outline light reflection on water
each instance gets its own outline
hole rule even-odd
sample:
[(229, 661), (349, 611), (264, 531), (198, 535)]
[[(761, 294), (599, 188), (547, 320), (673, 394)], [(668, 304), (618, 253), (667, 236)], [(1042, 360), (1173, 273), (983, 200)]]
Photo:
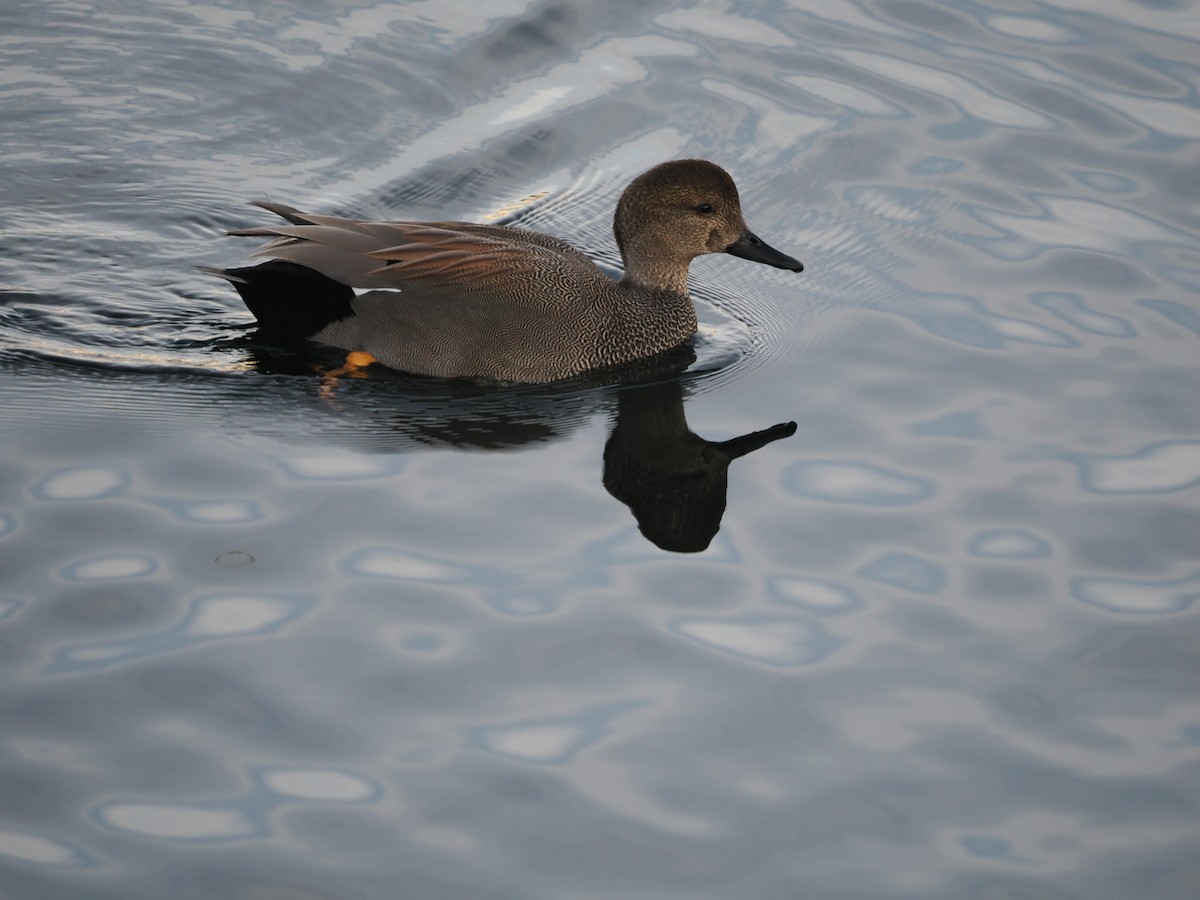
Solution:
[[(1185, 5), (868, 2), (837, 5), (511, 4), (362, 2), (319, 11), (128, 4), (118, 13), (52, 2), (12, 12), (4, 40), (0, 348), (0, 892), (15, 897), (391, 897), (697, 897), (1186, 897), (1200, 893), (1196, 863), (1200, 570), (1200, 309), (1195, 175), (1197, 14)], [(221, 231), (248, 224), (247, 200), (261, 197), (369, 217), (476, 218), (507, 208), (508, 221), (565, 236), (612, 268), (611, 208), (628, 177), (665, 157), (709, 156), (735, 172), (754, 229), (808, 264), (800, 280), (715, 257), (692, 268), (704, 331), (687, 377), (480, 392), (387, 374), (329, 384), (311, 373), (327, 360), (279, 354), (248, 341), (238, 300), (189, 266), (237, 262)]]

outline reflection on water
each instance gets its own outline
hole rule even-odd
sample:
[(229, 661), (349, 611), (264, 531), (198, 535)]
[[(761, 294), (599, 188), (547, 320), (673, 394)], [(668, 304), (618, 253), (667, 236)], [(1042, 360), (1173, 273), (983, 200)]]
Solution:
[[(1182, 898), (1200, 894), (1196, 857), (1200, 580), (1200, 249), (1196, 183), (1198, 18), (1187, 3), (865, 0), (843, 3), (352, 2), (324, 5), (9, 3), (0, 40), (0, 201), (0, 895), (17, 898), (613, 897)], [(368, 219), (505, 219), (564, 238), (612, 268), (611, 207), (630, 176), (670, 156), (711, 158), (732, 171), (762, 230), (805, 252), (805, 284), (714, 257), (696, 261), (691, 278), (703, 327), (691, 359), (628, 377), (495, 392), (380, 373), (329, 382), (312, 371), (339, 365), (256, 342), (237, 300), (191, 268), (231, 261), (219, 235), (259, 197)]]
[(690, 432), (685, 418), (682, 385), (677, 379), (658, 384), (627, 388), (619, 392), (614, 426), (604, 449), (604, 486), (612, 495), (630, 507), (644, 536), (660, 548), (678, 552), (698, 552), (706, 549), (717, 532), (726, 507), (729, 465), (732, 461), (777, 440), (795, 434), (795, 422), (784, 423), (721, 442), (708, 441)]
[[(344, 429), (363, 431), (371, 447), (438, 446), (480, 450), (514, 449), (564, 438), (579, 424), (579, 417), (599, 409), (596, 386), (616, 385), (614, 422), (604, 449), (603, 487), (632, 510), (642, 534), (659, 548), (677, 552), (705, 551), (718, 531), (725, 510), (729, 465), (735, 460), (797, 431), (793, 421), (718, 442), (705, 440), (690, 431), (684, 413), (684, 371), (696, 361), (695, 348), (686, 346), (650, 359), (554, 385), (533, 388), (489, 387), (474, 383), (424, 379), (373, 369), (375, 376), (402, 388), (401, 394), (351, 396), (337, 380), (328, 378), (321, 394), (327, 402), (324, 414), (338, 416)], [(287, 350), (252, 342), (251, 349), (256, 367), (264, 373), (287, 372), (313, 374), (312, 346)], [(236, 515), (233, 505), (213, 503), (202, 508), (209, 515)], [(303, 458), (286, 464), (295, 471), (298, 465), (325, 471), (330, 463), (320, 458), (315, 467)]]

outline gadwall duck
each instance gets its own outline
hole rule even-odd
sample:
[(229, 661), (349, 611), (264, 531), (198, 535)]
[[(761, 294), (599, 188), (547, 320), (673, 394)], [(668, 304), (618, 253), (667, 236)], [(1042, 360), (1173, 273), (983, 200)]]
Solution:
[(684, 343), (697, 331), (697, 317), (686, 287), (689, 265), (699, 255), (722, 252), (799, 273), (802, 263), (766, 245), (745, 226), (735, 182), (721, 167), (703, 160), (679, 160), (661, 164), (635, 178), (618, 201), (613, 229), (624, 264), (624, 278), (613, 282), (592, 260), (560, 239), (518, 228), (457, 222), (369, 222), (305, 213), (284, 205), (259, 203), (290, 223), (233, 231), (233, 235), (272, 238), (253, 255), (272, 259), (254, 267), (204, 270), (231, 281), (266, 334), (312, 340), (348, 351), (362, 363), (376, 361), (397, 370), (430, 376), (535, 383), (548, 382), (649, 357)]

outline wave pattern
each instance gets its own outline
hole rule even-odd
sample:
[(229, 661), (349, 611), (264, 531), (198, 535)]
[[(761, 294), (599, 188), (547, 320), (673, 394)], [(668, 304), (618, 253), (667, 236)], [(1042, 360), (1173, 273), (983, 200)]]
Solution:
[[(630, 896), (1131, 897), (1166, 900), (1195, 894), (1197, 617), (1200, 613), (1200, 207), (1196, 204), (1200, 15), (1186, 2), (847, 0), (835, 3), (380, 0), (290, 5), (47, 1), (6, 7), (0, 44), (0, 536), (0, 882), (11, 897), (395, 896), (556, 897)], [(231, 290), (192, 267), (236, 263), (246, 247), (220, 234), (255, 221), (254, 198), (367, 217), (505, 221), (563, 236), (617, 272), (611, 213), (624, 183), (651, 164), (684, 155), (711, 158), (735, 173), (750, 227), (807, 266), (799, 276), (719, 256), (696, 261), (691, 282), (703, 326), (688, 375), (504, 389), (433, 382), (388, 372), (330, 380), (337, 357), (269, 348), (246, 338), (251, 319)], [(714, 510), (720, 529), (702, 552), (665, 554), (649, 532), (680, 533)], [(788, 439), (727, 465), (754, 432)]]

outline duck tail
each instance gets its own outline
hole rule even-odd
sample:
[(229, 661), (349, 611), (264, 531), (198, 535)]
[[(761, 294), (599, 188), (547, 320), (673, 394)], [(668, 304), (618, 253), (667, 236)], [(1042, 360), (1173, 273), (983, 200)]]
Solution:
[(229, 280), (257, 321), (261, 332), (271, 337), (293, 339), (310, 338), (332, 323), (354, 316), (352, 305), (355, 295), (350, 287), (297, 263), (281, 260), (273, 260), (256, 266), (230, 269), (197, 266), (201, 272)]

